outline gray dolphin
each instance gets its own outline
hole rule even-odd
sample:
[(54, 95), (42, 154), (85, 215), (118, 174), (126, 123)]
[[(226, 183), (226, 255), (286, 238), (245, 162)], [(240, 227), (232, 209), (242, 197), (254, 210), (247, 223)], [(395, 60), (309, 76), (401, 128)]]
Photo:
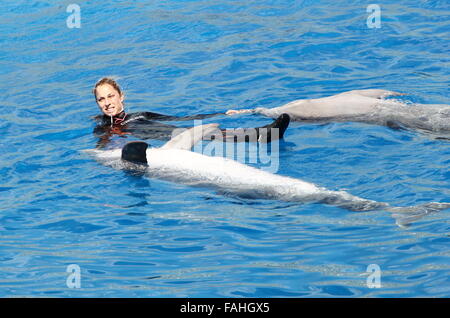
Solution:
[(326, 97), (314, 99), (295, 100), (279, 107), (267, 108), (260, 107), (246, 110), (227, 110), (228, 115), (244, 113), (256, 113), (271, 117), (276, 117), (284, 113), (288, 114), (292, 121), (315, 122), (360, 122), (387, 126), (393, 128), (399, 128), (419, 130), (445, 136), (450, 138), (450, 105), (440, 104), (409, 104), (393, 99), (387, 99), (385, 97), (405, 95), (401, 93), (380, 89), (368, 89), (364, 90), (353, 90)]

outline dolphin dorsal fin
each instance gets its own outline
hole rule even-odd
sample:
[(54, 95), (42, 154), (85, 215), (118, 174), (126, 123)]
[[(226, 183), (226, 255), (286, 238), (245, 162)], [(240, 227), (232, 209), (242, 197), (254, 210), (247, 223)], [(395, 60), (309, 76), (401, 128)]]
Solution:
[(148, 145), (148, 144), (144, 142), (140, 141), (134, 141), (128, 143), (122, 148), (122, 152), (121, 156), (122, 160), (130, 161), (131, 162), (141, 164), (147, 164), (146, 149), (147, 151)]
[(209, 135), (215, 132), (217, 133), (221, 133), (218, 128), (219, 124), (208, 124), (206, 125), (199, 125), (184, 131), (174, 137), (161, 147), (161, 149), (177, 149), (190, 150), (195, 144), (201, 140), (207, 135)]

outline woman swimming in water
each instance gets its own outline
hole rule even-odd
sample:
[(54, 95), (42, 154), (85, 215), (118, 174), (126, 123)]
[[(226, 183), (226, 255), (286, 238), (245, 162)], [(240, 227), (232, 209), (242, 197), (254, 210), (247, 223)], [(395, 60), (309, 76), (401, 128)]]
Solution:
[[(98, 148), (103, 148), (109, 143), (111, 136), (115, 134), (123, 136), (129, 134), (141, 139), (158, 139), (167, 140), (171, 138), (173, 131), (179, 127), (163, 123), (160, 121), (184, 121), (189, 120), (204, 119), (219, 115), (223, 115), (224, 113), (201, 114), (182, 117), (165, 115), (152, 112), (144, 112), (126, 113), (124, 105), (124, 95), (120, 87), (116, 81), (110, 78), (105, 77), (98, 81), (93, 88), (93, 93), (95, 97), (97, 105), (103, 114), (94, 117), (98, 123), (94, 130), (94, 134), (99, 137)], [(241, 141), (269, 141), (282, 138), (286, 129), (289, 124), (289, 115), (280, 114), (274, 122), (268, 125), (251, 129), (241, 129), (221, 130), (223, 135), (223, 140), (232, 142)], [(213, 135), (208, 138), (204, 137), (208, 140), (214, 139)]]

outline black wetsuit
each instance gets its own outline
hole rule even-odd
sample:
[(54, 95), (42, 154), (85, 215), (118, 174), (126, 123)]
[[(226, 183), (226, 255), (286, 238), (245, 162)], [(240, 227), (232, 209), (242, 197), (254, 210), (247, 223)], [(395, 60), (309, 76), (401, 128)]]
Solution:
[[(112, 117), (104, 115), (99, 115), (93, 118), (97, 120), (97, 125), (94, 129), (94, 135), (99, 138), (96, 148), (104, 148), (109, 143), (112, 136), (116, 134), (120, 136), (130, 135), (143, 140), (149, 139), (168, 140), (172, 137), (172, 132), (179, 127), (160, 122), (163, 121), (174, 121), (197, 120), (204, 119), (225, 114), (223, 113), (203, 114), (180, 117), (176, 116), (171, 116), (150, 112), (146, 112), (126, 113), (123, 111), (117, 115)], [(232, 142), (241, 141), (258, 141), (263, 133), (264, 135), (264, 141), (270, 142), (272, 139), (270, 128), (278, 128), (278, 138), (282, 138), (285, 130), (289, 123), (289, 115), (283, 114), (271, 124), (261, 127), (255, 128), (252, 135), (248, 129), (228, 130), (221, 130), (223, 135), (223, 140)], [(205, 137), (208, 140), (213, 140), (215, 136)], [(263, 130), (260, 128), (269, 128)]]

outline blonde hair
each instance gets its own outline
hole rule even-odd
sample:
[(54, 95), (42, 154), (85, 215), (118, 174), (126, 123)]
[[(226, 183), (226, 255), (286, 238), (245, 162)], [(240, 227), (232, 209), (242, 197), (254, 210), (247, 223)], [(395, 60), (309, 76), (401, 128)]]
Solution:
[(111, 85), (120, 95), (124, 95), (123, 94), (120, 87), (117, 82), (113, 79), (108, 77), (103, 77), (105, 78), (100, 79), (95, 85), (93, 89), (93, 93), (96, 98), (96, 93), (97, 87), (102, 85), (107, 84)]

